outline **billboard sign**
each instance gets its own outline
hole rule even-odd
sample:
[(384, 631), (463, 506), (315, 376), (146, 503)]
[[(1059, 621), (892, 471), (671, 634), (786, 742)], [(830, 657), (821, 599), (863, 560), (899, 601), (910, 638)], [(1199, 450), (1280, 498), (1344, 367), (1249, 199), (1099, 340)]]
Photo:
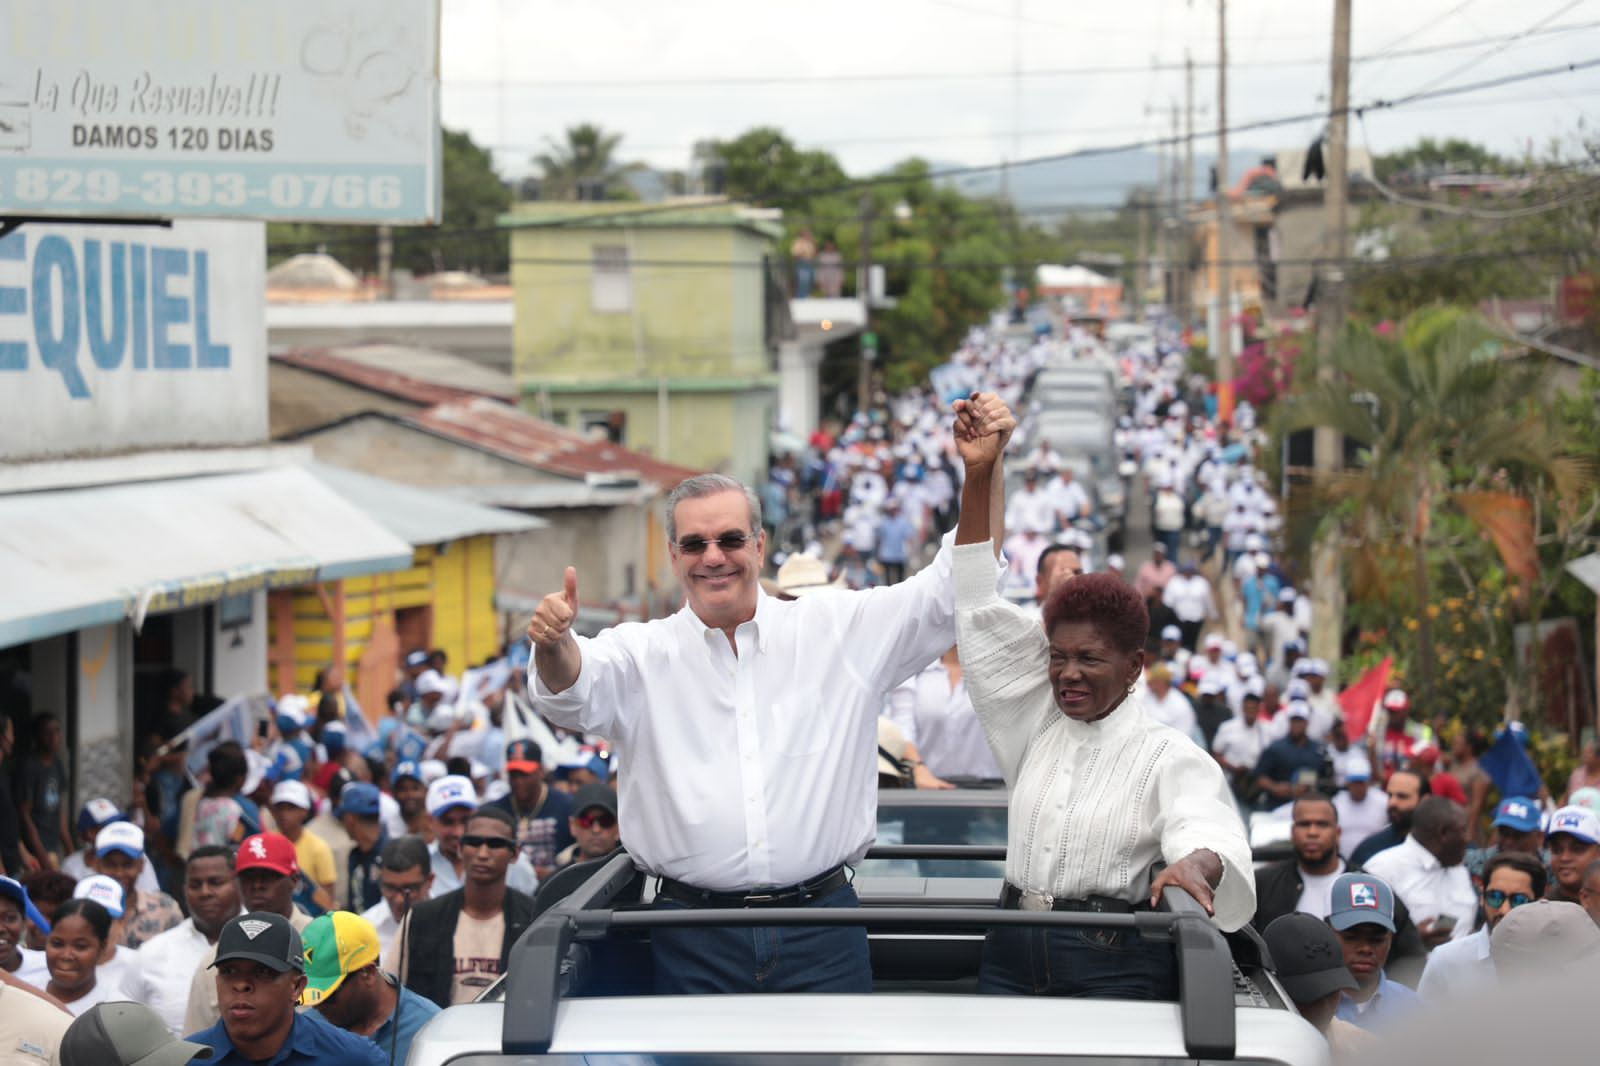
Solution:
[(364, 223), (431, 223), (440, 219), (439, 0), (163, 0), (158, 4), (131, 4), (123, 0), (11, 0), (0, 9), (0, 216), (205, 217)]
[(264, 225), (256, 221), (178, 221), (170, 227), (28, 224), (0, 239), (0, 461), (113, 452), (136, 448), (252, 444), (267, 438)]

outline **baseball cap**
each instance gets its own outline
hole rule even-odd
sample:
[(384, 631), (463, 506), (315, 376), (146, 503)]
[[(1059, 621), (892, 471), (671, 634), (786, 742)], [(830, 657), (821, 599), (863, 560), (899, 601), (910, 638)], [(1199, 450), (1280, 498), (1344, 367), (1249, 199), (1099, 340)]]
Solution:
[(409, 777), (419, 782), (423, 781), (423, 774), (419, 763), (413, 760), (398, 762), (391, 774), (391, 786), (396, 785), (401, 779)]
[(1182, 632), (1180, 627), (1172, 624), (1167, 624), (1161, 631), (1160, 637), (1164, 641), (1181, 641), (1182, 637)]
[(77, 831), (80, 836), (89, 837), (97, 830), (109, 824), (126, 819), (125, 813), (111, 800), (98, 796), (86, 802), (80, 811), (77, 820)]
[(429, 786), (425, 804), (430, 815), (436, 817), (455, 807), (477, 808), (479, 803), (475, 789), (470, 780), (464, 776), (448, 774), (437, 779)]
[(1539, 805), (1534, 799), (1521, 796), (1512, 796), (1502, 801), (1498, 807), (1492, 824), (1496, 827), (1504, 827), (1520, 832), (1531, 832), (1539, 829), (1542, 821)]
[(505, 756), (506, 771), (536, 774), (542, 771), (541, 759), (542, 752), (537, 743), (530, 740), (514, 740), (507, 746)]
[(341, 753), (346, 749), (348, 738), (348, 730), (344, 723), (336, 721), (325, 724), (320, 737), (321, 742), (330, 755)]
[(194, 1059), (210, 1060), (216, 1052), (209, 1046), (180, 1039), (173, 1034), (162, 1017), (143, 1003), (123, 1001), (98, 1003), (74, 1020), (63, 1033), (53, 1063), (100, 1063), (106, 1066), (180, 1066)]
[(448, 693), (449, 688), (441, 674), (436, 670), (431, 669), (423, 672), (416, 680), (416, 688), (419, 696), (434, 695), (444, 695)]
[(616, 792), (608, 786), (598, 783), (591, 783), (577, 790), (573, 796), (572, 810), (575, 815), (580, 815), (585, 811), (597, 807), (616, 815), (618, 810)]
[(307, 983), (300, 999), (301, 1006), (313, 1006), (334, 994), (346, 977), (379, 960), (381, 945), (376, 929), (367, 919), (348, 911), (336, 911), (317, 917), (302, 932)]
[(1301, 670), (1302, 675), (1311, 675), (1326, 678), (1329, 672), (1328, 664), (1325, 660), (1318, 658), (1311, 658), (1304, 661), (1305, 665)]
[(798, 598), (820, 591), (832, 589), (837, 590), (845, 587), (842, 580), (830, 581), (826, 564), (813, 556), (801, 553), (789, 556), (778, 570), (776, 577), (777, 588), (782, 595)]
[(51, 924), (35, 907), (25, 887), (19, 881), (7, 876), (0, 876), (0, 895), (10, 899), (22, 909), (26, 918), (31, 921), (45, 934), (49, 933)]
[(1286, 713), (1289, 718), (1308, 720), (1312, 717), (1310, 705), (1302, 701), (1297, 700), (1290, 703), (1287, 708)]
[(287, 732), (304, 728), (309, 720), (309, 703), (305, 697), (295, 694), (288, 694), (277, 699), (275, 711), (277, 723), (280, 730)]
[(1371, 781), (1372, 770), (1369, 760), (1363, 756), (1354, 756), (1345, 765), (1345, 781), (1350, 782)]
[(1539, 900), (1513, 909), (1496, 926), (1490, 935), (1490, 950), (1497, 971), (1503, 975), (1523, 977), (1550, 974), (1600, 956), (1600, 930), (1580, 905), (1564, 901)]
[(347, 785), (341, 793), (337, 811), (338, 815), (351, 814), (364, 817), (377, 816), (380, 812), (381, 804), (380, 791), (376, 785), (366, 782), (359, 782)]
[(1546, 836), (1551, 836), (1564, 833), (1590, 844), (1600, 843), (1600, 815), (1586, 807), (1568, 805), (1557, 810), (1551, 817)]
[(266, 869), (291, 878), (299, 873), (295, 845), (283, 835), (275, 832), (263, 832), (246, 838), (241, 842), (236, 859), (236, 872), (241, 873), (249, 869)]
[(96, 874), (77, 882), (72, 898), (91, 900), (101, 905), (115, 918), (121, 918), (124, 913), (124, 893), (120, 884), (109, 876)]
[(1125, 560), (1123, 556), (1119, 554), (1112, 554), (1108, 556), (1106, 561), (1108, 569), (1115, 570), (1121, 570), (1125, 569)]
[(1396, 930), (1394, 918), (1395, 898), (1391, 887), (1381, 879), (1365, 874), (1345, 874), (1335, 881), (1330, 892), (1331, 909), (1328, 921), (1335, 931), (1345, 931), (1361, 924), (1376, 924), (1391, 932)]
[(1223, 649), (1225, 642), (1225, 638), (1219, 633), (1213, 632), (1205, 637), (1203, 646), (1207, 650), (1215, 649), (1219, 650)]
[(145, 835), (141, 829), (129, 822), (114, 822), (101, 829), (95, 838), (96, 856), (103, 857), (113, 851), (119, 851), (131, 858), (140, 858), (144, 857)]
[(219, 936), (213, 968), (227, 961), (240, 960), (256, 962), (280, 973), (303, 971), (305, 964), (302, 940), (287, 918), (273, 912), (250, 912), (232, 919), (224, 926)]
[(1216, 677), (1210, 676), (1206, 676), (1201, 679), (1198, 686), (1198, 693), (1201, 695), (1219, 695), (1223, 692), (1224, 688), (1222, 681)]
[(303, 782), (292, 780), (280, 781), (274, 788), (270, 800), (270, 805), (286, 804), (310, 811), (313, 806), (309, 790)]
[(1382, 702), (1384, 708), (1390, 710), (1407, 710), (1410, 705), (1408, 696), (1402, 689), (1394, 688), (1385, 693)]
[(1277, 976), (1291, 998), (1298, 1003), (1310, 1003), (1323, 998), (1336, 991), (1355, 991), (1359, 986), (1344, 964), (1342, 945), (1334, 931), (1326, 923), (1307, 913), (1293, 912), (1281, 916), (1268, 924), (1262, 934), (1272, 958)]
[(405, 665), (409, 668), (417, 668), (425, 666), (429, 663), (429, 654), (426, 650), (418, 649), (407, 654), (405, 658)]

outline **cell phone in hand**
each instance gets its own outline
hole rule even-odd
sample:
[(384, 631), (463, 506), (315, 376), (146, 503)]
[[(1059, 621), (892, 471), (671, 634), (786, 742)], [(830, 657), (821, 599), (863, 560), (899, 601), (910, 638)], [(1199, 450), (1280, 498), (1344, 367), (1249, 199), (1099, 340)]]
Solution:
[(1440, 914), (1433, 922), (1431, 928), (1431, 932), (1444, 933), (1452, 931), (1457, 923), (1456, 916), (1449, 914)]

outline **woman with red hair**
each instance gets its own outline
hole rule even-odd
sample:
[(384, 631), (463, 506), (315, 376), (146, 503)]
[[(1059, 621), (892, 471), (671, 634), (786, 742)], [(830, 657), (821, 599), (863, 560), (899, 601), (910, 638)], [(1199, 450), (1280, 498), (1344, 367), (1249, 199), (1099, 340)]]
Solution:
[[(957, 402), (956, 438), (966, 469), (955, 549), (956, 614), (959, 649), (974, 707), (1011, 793), (1004, 908), (1122, 913), (1149, 909), (1168, 885), (1188, 890), (1226, 932), (1244, 926), (1256, 908), (1249, 842), (1221, 769), (1193, 740), (1153, 719), (1135, 693), (1144, 665), (1148, 615), (1135, 589), (1110, 574), (1088, 574), (1059, 584), (1043, 605), (1043, 625), (998, 597), (994, 588), (990, 496), (1014, 419), (995, 398), (976, 399)], [(1132, 929), (993, 929), (986, 939), (979, 988), (993, 992), (1160, 999), (1177, 996), (1176, 964), (1171, 945), (1148, 942)]]

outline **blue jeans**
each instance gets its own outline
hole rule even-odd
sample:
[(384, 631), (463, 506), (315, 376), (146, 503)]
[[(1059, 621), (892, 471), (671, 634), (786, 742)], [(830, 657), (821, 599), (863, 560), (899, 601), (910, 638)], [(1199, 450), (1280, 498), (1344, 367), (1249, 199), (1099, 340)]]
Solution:
[[(665, 994), (788, 992), (870, 993), (872, 980), (867, 934), (864, 926), (832, 927), (704, 927), (651, 930), (656, 992)], [(835, 908), (860, 906), (854, 888), (847, 884), (809, 905)], [(688, 909), (684, 904), (657, 896), (652, 906), (659, 909)]]
[(990, 930), (985, 940), (978, 985), (981, 993), (1023, 994), (1151, 1000), (1177, 1000), (1177, 961), (1171, 945), (1147, 942), (1134, 930), (1082, 928), (1050, 930), (1040, 928), (1010, 927)]

